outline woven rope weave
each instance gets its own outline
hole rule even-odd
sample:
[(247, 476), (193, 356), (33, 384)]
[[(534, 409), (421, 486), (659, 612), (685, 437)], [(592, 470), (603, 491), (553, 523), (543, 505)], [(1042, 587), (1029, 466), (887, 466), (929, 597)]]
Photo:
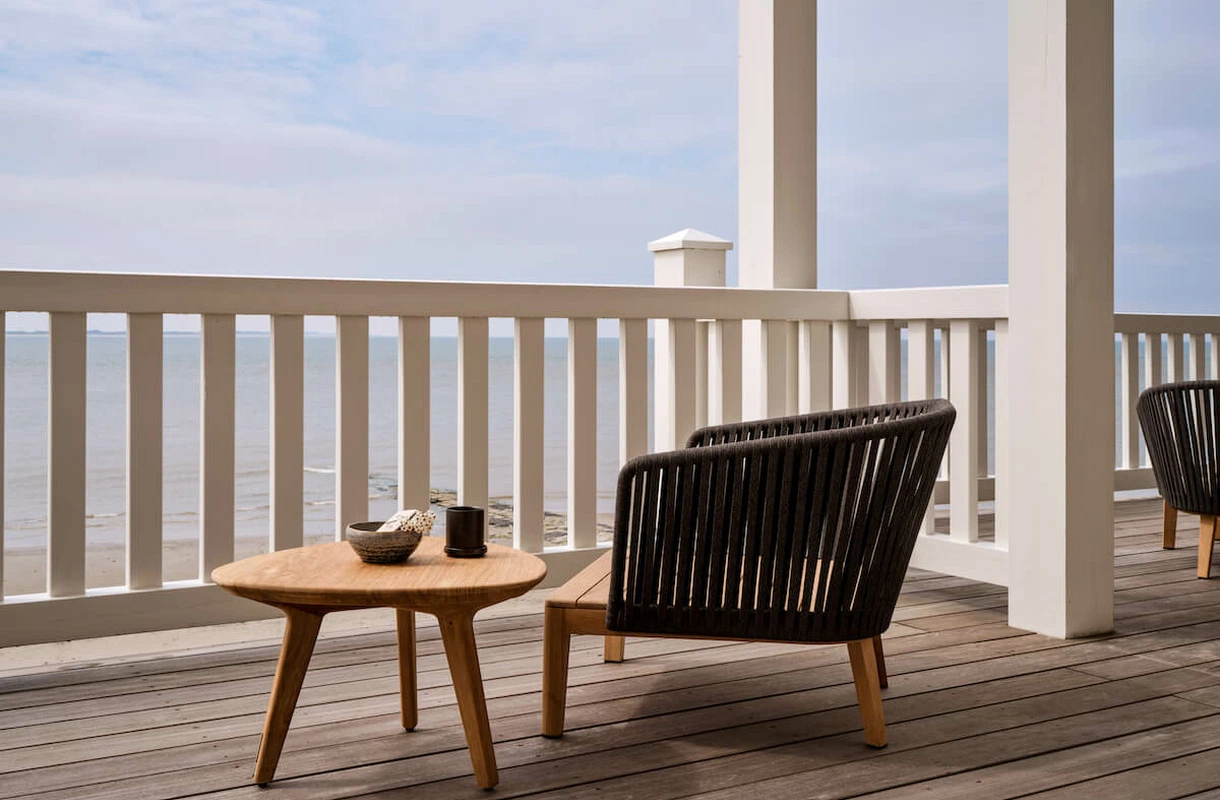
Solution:
[(1220, 381), (1192, 381), (1165, 384), (1144, 390), (1137, 403), (1137, 411), (1158, 489), (1170, 506), (1186, 513), (1214, 516), (1220, 515), (1220, 470), (1217, 463), (1217, 412), (1220, 408)]
[(889, 625), (919, 529), (930, 499), (956, 413), (946, 400), (933, 400), (883, 405), (707, 428), (694, 432), (684, 450), (639, 457), (624, 465), (619, 477), (607, 623), (609, 629), (630, 632), (812, 642), (852, 641), (881, 634)]

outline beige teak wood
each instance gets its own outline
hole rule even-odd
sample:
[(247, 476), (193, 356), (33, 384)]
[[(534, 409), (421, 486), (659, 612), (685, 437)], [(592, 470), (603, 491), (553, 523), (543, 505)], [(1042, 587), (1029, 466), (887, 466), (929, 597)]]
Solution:
[[(606, 553), (554, 592), (546, 602), (544, 630), (542, 734), (553, 739), (563, 735), (571, 635), (581, 634), (605, 636), (604, 661), (618, 662), (624, 659), (624, 635), (664, 638), (709, 638), (700, 636), (678, 637), (672, 635), (611, 631), (606, 626), (606, 614), (609, 592), (611, 553)], [(880, 689), (888, 687), (881, 636), (847, 643), (866, 741), (871, 746), (880, 748), (887, 745)]]
[(543, 580), (547, 568), (540, 558), (510, 548), (489, 544), (486, 557), (475, 559), (453, 559), (444, 555), (442, 539), (426, 536), (408, 561), (394, 565), (363, 564), (345, 541), (292, 549), (257, 556), (216, 568), (212, 580), (236, 595), (283, 609), (287, 624), (254, 775), (255, 783), (267, 784), (273, 777), (324, 614), (335, 611), (377, 607), (397, 608), (402, 726), (409, 731), (417, 725), (415, 611), (432, 614), (438, 619), (476, 780), (483, 789), (495, 787), (498, 777), (473, 630), (473, 615), (480, 609), (522, 594)]

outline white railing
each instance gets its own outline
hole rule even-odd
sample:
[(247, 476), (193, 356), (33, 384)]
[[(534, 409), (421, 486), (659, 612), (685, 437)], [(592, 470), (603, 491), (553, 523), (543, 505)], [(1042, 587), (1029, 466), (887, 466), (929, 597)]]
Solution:
[[(398, 504), (427, 505), (431, 489), (429, 375), (432, 320), (457, 318), (456, 482), (460, 502), (485, 506), (489, 498), (489, 318), (513, 320), (512, 489), (513, 545), (547, 559), (551, 583), (561, 582), (599, 552), (598, 527), (598, 321), (618, 321), (618, 460), (647, 452), (649, 408), (656, 414), (659, 445), (682, 441), (692, 428), (749, 417), (742, 388), (756, 377), (762, 388), (762, 415), (946, 395), (959, 410), (945, 466), (913, 560), (922, 567), (1006, 585), (1008, 529), (1005, 510), (1007, 289), (1002, 286), (845, 292), (661, 286), (631, 287), (14, 272), (0, 272), (0, 329), (5, 311), (48, 313), (47, 573), (45, 592), (20, 595), (5, 591), (0, 563), (0, 645), (249, 619), (271, 611), (230, 598), (207, 581), (212, 568), (234, 558), (236, 316), (255, 315), (269, 319), (269, 550), (298, 546), (303, 542), (305, 317), (331, 317), (335, 325), (335, 530), (369, 515), (369, 317), (397, 318), (398, 386), (376, 389), (396, 394)], [(86, 587), (86, 314), (126, 314), (127, 353), (126, 580), (120, 587)], [(190, 581), (165, 581), (162, 562), (163, 339), (165, 314), (196, 314), (200, 327), (200, 468), (199, 569)], [(1202, 345), (1220, 326), (1220, 317), (1117, 315), (1120, 430), (1115, 490), (1152, 487), (1142, 455), (1133, 404), (1142, 385), (1220, 372), (1217, 348)], [(567, 539), (558, 548), (544, 542), (544, 320), (567, 321)], [(649, 321), (664, 338), (654, 376), (649, 376)], [(747, 351), (749, 325), (758, 327), (762, 352)], [(3, 553), (4, 475), (0, 472), (0, 560)], [(4, 403), (4, 337), (0, 336), (0, 409)], [(4, 414), (0, 414), (0, 471), (5, 461)], [(995, 513), (979, 513), (992, 500)]]

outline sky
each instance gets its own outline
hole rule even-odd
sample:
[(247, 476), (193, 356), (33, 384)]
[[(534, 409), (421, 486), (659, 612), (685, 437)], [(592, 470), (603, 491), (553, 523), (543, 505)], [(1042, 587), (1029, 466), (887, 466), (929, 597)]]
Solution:
[[(689, 226), (736, 240), (736, 0), (445, 0), (400, 0), (324, 3), (253, 0), (0, 0), (0, 268), (646, 284), (653, 281), (648, 241)], [(819, 277), (825, 289), (1002, 283), (1006, 281), (1006, 2), (1002, 0), (821, 0), (819, 8)], [(1121, 311), (1214, 312), (1220, 279), (1220, 4), (1210, 0), (1116, 0), (1116, 306)]]

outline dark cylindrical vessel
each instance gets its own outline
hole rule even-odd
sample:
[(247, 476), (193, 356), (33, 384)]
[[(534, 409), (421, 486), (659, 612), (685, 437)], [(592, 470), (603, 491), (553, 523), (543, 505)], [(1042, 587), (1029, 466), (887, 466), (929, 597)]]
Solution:
[(455, 506), (446, 509), (446, 554), (452, 557), (479, 557), (486, 553), (487, 547), (484, 541), (485, 519), (485, 512), (483, 508), (474, 506)]

